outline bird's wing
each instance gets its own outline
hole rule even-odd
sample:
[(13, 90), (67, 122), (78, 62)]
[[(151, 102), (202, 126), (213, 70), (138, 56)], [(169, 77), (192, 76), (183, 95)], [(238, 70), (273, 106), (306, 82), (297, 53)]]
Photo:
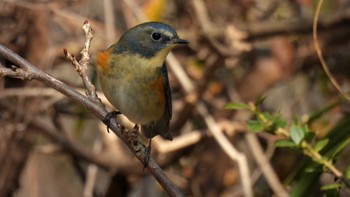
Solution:
[(160, 121), (158, 122), (161, 122), (166, 125), (162, 126), (161, 127), (160, 134), (165, 138), (169, 140), (172, 140), (173, 138), (170, 132), (170, 122), (172, 115), (172, 98), (171, 91), (169, 83), (168, 74), (167, 69), (165, 64), (164, 64), (161, 69), (162, 76), (164, 81), (164, 85), (165, 103), (165, 110), (163, 115)]
[(145, 136), (148, 138), (152, 138), (156, 135), (160, 134), (163, 138), (170, 140), (174, 139), (173, 138), (171, 134), (169, 129), (170, 125), (170, 121), (172, 116), (172, 104), (171, 91), (170, 89), (168, 75), (166, 65), (165, 67), (165, 63), (161, 68), (160, 71), (162, 76), (163, 82), (165, 101), (165, 107), (163, 115), (159, 121), (146, 125), (143, 126)]

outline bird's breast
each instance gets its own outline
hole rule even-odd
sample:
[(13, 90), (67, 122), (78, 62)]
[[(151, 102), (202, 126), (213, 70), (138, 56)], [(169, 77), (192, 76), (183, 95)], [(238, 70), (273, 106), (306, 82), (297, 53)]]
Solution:
[[(164, 62), (153, 59), (146, 59), (136, 55), (126, 54), (120, 55), (112, 55), (109, 57), (107, 67), (101, 66), (100, 71), (98, 73), (102, 90), (111, 104), (125, 115), (132, 121), (139, 124), (146, 124), (158, 121), (163, 115), (165, 108), (164, 79), (159, 71), (162, 64), (158, 66), (156, 64)], [(99, 58), (103, 61), (103, 56)]]

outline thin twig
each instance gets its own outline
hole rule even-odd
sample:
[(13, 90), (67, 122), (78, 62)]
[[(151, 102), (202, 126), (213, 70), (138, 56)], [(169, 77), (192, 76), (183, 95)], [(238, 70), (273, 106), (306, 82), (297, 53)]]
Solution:
[(65, 49), (63, 50), (65, 55), (71, 62), (82, 79), (83, 83), (86, 88), (86, 94), (89, 98), (97, 103), (101, 103), (100, 102), (96, 93), (96, 89), (94, 85), (91, 82), (88, 75), (88, 67), (90, 59), (90, 56), (89, 51), (93, 37), (92, 30), (90, 24), (87, 20), (85, 20), (83, 26), (82, 30), (83, 28), (85, 35), (85, 39), (84, 46), (80, 53), (81, 53), (82, 57), (80, 61), (77, 61), (77, 60), (74, 55), (70, 53)]
[(268, 160), (265, 156), (255, 134), (251, 133), (247, 133), (245, 136), (246, 140), (247, 141), (253, 155), (258, 164), (262, 171), (269, 185), (274, 192), (276, 196), (284, 197), (288, 197), (289, 195), (284, 189), (282, 184), (278, 178), (275, 172), (271, 166)]
[(321, 63), (322, 67), (330, 81), (340, 94), (344, 97), (349, 101), (350, 101), (350, 96), (342, 90), (338, 83), (333, 76), (331, 72), (330, 72), (326, 62), (325, 61), (320, 48), (318, 40), (317, 28), (318, 24), (318, 20), (320, 12), (321, 7), (323, 3), (323, 0), (319, 0), (321, 1), (318, 1), (316, 12), (314, 17), (313, 26), (313, 40), (314, 42), (317, 55)]
[[(302, 149), (304, 154), (308, 156), (317, 163), (322, 165), (326, 168), (335, 176), (339, 179), (343, 180), (344, 184), (349, 188), (350, 188), (350, 181), (344, 177), (342, 172), (336, 168), (332, 161), (328, 158), (324, 157), (317, 151), (314, 148), (311, 144), (304, 139), (300, 142), (299, 148), (301, 148)], [(248, 110), (255, 114), (258, 118), (260, 120), (268, 127), (271, 126), (272, 122), (265, 117), (265, 116), (254, 103), (249, 103), (248, 106)], [(291, 137), (290, 131), (284, 128), (279, 128), (274, 131), (275, 135), (280, 135), (288, 139), (292, 138)]]
[[(33, 117), (30, 122), (30, 126), (34, 127), (38, 133), (42, 135), (59, 146), (59, 148), (64, 150), (75, 156), (76, 156), (85, 161), (96, 164), (103, 169), (109, 171), (113, 171), (113, 166), (110, 165), (107, 159), (106, 159), (100, 155), (93, 154), (88, 150), (86, 148), (82, 148), (74, 143), (66, 137), (58, 132), (54, 132), (57, 130), (54, 127), (41, 119), (37, 117), (34, 117), (30, 114), (22, 110), (19, 115), (25, 119), (29, 119), (26, 117)], [(7, 105), (2, 105), (0, 106), (8, 111), (14, 111), (16, 110), (13, 106)]]
[(154, 141), (154, 147), (155, 145), (157, 151), (162, 154), (165, 154), (176, 151), (177, 150), (182, 149), (187, 147), (198, 143), (202, 138), (202, 137), (206, 134), (202, 132), (197, 130), (187, 133), (180, 135), (182, 136), (177, 137), (172, 141), (162, 140), (164, 139), (159, 138), (155, 138)]
[[(115, 38), (114, 19), (114, 14), (113, 10), (114, 10), (113, 4), (111, 0), (104, 0), (103, 3), (104, 8), (105, 26), (107, 45), (111, 44)], [(89, 164), (87, 168), (87, 178), (84, 187), (84, 197), (92, 197), (97, 178), (99, 167), (94, 164)], [(96, 138), (94, 141), (93, 150), (96, 154), (102, 151), (102, 147), (106, 147), (105, 140), (101, 140), (101, 138)], [(92, 31), (90, 25), (89, 26), (84, 24), (83, 28), (86, 35), (86, 39), (90, 33), (92, 36)], [(89, 91), (92, 91), (96, 92), (96, 89), (92, 89)], [(105, 132), (104, 132), (100, 134), (102, 135), (106, 135)], [(88, 49), (90, 48), (88, 47), (83, 47)], [(107, 183), (111, 180), (109, 180), (105, 182)], [(93, 94), (91, 95), (97, 95), (95, 94), (97, 93)], [(112, 175), (107, 177), (112, 177)], [(84, 41), (87, 42), (88, 40)], [(104, 131), (104, 127), (103, 130)]]
[(214, 138), (218, 143), (220, 146), (224, 151), (230, 158), (238, 163), (239, 171), (242, 183), (244, 193), (246, 197), (251, 197), (253, 196), (253, 192), (250, 178), (250, 174), (248, 166), (248, 164), (246, 156), (238, 151), (231, 143), (223, 133), (220, 128), (216, 123), (214, 119), (209, 113), (205, 106), (202, 102), (199, 102), (196, 106), (197, 111), (203, 116), (205, 122), (209, 130), (214, 137)]
[(27, 72), (26, 72), (22, 69), (16, 67), (12, 69), (11, 68), (7, 68), (1, 64), (0, 65), (0, 76), (6, 76), (23, 80), (28, 80), (32, 79), (33, 75)]

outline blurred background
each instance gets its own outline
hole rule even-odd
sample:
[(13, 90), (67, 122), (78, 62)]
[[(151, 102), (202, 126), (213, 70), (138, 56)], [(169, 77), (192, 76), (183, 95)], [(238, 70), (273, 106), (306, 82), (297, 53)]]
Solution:
[[(63, 47), (79, 58), (84, 41), (82, 26), (86, 18), (92, 26), (94, 37), (91, 48), (90, 77), (99, 90), (95, 72), (95, 58), (98, 51), (105, 49), (117, 40), (126, 29), (145, 21), (162, 21), (174, 27), (181, 38), (191, 41), (189, 45), (175, 48), (167, 60), (173, 99), (173, 118), (171, 122), (171, 130), (175, 138), (171, 143), (157, 137), (153, 140), (152, 155), (173, 183), (187, 196), (350, 196), (349, 188), (342, 186), (334, 176), (321, 166), (316, 164), (297, 148), (278, 148), (273, 144), (282, 137), (268, 132), (251, 133), (247, 128), (247, 121), (256, 118), (243, 110), (227, 110), (223, 107), (230, 102), (253, 102), (262, 96), (267, 96), (260, 106), (262, 111), (279, 114), (291, 125), (297, 116), (301, 121), (313, 117), (312, 121), (307, 121), (307, 126), (313, 134), (313, 143), (327, 138), (329, 142), (321, 154), (331, 158), (338, 170), (348, 178), (350, 131), (349, 101), (344, 100), (324, 72), (317, 56), (312, 38), (312, 23), (317, 1), (303, 0), (120, 0), (51, 0), (0, 0), (0, 43), (14, 51), (36, 66), (83, 93), (84, 89), (81, 79), (63, 53)], [(105, 125), (81, 106), (73, 102), (54, 90), (37, 81), (26, 81), (0, 77), (0, 196), (168, 196), (156, 181), (113, 133), (107, 133)], [(350, 0), (325, 0), (321, 9), (318, 28), (318, 40), (329, 69), (344, 92), (349, 92), (350, 60)], [(58, 136), (63, 137), (79, 151), (74, 152), (70, 145), (63, 143)], [(10, 66), (10, 62), (0, 56), (1, 65)], [(100, 92), (99, 94), (108, 109), (113, 110)], [(93, 162), (95, 157), (104, 163), (104, 167)], [(88, 163), (81, 152), (92, 158)], [(146, 142), (141, 135), (139, 140)], [(229, 142), (226, 148), (223, 142)]]

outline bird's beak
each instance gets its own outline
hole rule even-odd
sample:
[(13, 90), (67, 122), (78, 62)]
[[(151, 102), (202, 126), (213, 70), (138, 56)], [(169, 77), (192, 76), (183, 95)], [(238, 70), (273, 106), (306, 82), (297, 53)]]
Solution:
[(171, 43), (174, 44), (186, 44), (190, 43), (186, 40), (178, 38), (175, 38), (171, 40)]

